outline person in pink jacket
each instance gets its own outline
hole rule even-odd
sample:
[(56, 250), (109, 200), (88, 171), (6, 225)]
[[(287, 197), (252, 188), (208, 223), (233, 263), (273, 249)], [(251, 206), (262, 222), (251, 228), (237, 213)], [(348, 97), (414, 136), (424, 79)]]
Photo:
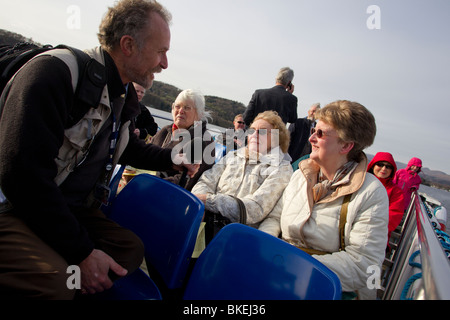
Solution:
[(421, 178), (418, 174), (421, 170), (422, 166), (422, 162), (420, 158), (412, 157), (408, 163), (406, 168), (398, 170), (395, 175), (393, 182), (403, 190), (404, 196), (404, 209), (405, 211), (408, 207), (411, 199), (411, 195), (414, 190), (418, 190), (420, 186), (421, 182)]
[(389, 212), (388, 235), (388, 241), (392, 231), (395, 230), (401, 221), (404, 213), (404, 195), (401, 189), (397, 185), (393, 183), (393, 179), (397, 171), (397, 166), (391, 153), (385, 152), (378, 152), (371, 161), (367, 167), (367, 171), (375, 175), (385, 187), (389, 198)]

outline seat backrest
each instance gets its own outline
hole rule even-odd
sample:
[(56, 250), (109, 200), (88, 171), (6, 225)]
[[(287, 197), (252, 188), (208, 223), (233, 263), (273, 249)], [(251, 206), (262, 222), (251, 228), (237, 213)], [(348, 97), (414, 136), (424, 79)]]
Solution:
[(251, 227), (239, 224), (229, 224), (221, 230), (206, 248), (197, 261), (186, 288), (183, 299), (190, 300), (289, 300), (316, 300), (341, 299), (341, 285), (337, 275), (317, 260), (299, 249), (277, 238)]
[(122, 226), (131, 230), (140, 237), (145, 246), (145, 257), (147, 262), (157, 271), (168, 288), (173, 289), (181, 287), (186, 275), (191, 256), (193, 252), (199, 228), (204, 212), (204, 204), (190, 192), (172, 183), (148, 174), (140, 174), (133, 178), (119, 194), (112, 204), (108, 217), (117, 222)]

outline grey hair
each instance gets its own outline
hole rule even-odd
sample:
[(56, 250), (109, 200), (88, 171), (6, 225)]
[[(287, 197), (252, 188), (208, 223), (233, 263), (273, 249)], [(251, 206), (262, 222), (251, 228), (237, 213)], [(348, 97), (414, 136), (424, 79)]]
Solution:
[(293, 80), (294, 76), (294, 71), (288, 67), (283, 67), (285, 68), (281, 68), (276, 78), (276, 81), (281, 84), (285, 86), (287, 86)]
[(150, 13), (154, 12), (161, 16), (167, 24), (170, 24), (172, 17), (169, 11), (166, 10), (161, 4), (154, 0), (119, 0), (114, 6), (109, 8), (102, 20), (99, 27), (98, 39), (102, 47), (107, 51), (111, 51), (119, 45), (121, 39), (124, 35), (128, 35), (132, 37), (136, 40), (138, 48), (142, 49), (145, 41), (142, 32), (150, 21)]
[(186, 89), (179, 93), (175, 101), (179, 100), (184, 101), (189, 100), (193, 101), (195, 107), (197, 112), (198, 117), (198, 121), (204, 121), (208, 122), (208, 119), (212, 119), (210, 112), (205, 109), (205, 99), (203, 95), (198, 91), (191, 89)]

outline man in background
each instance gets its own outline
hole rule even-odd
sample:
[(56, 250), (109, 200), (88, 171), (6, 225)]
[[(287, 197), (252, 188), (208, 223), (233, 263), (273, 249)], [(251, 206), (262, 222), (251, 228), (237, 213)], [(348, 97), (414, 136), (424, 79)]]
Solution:
[(244, 114), (244, 121), (247, 126), (250, 126), (254, 118), (260, 113), (269, 110), (276, 111), (285, 124), (295, 122), (297, 118), (297, 107), (298, 101), (297, 97), (293, 95), (294, 87), (292, 81), (294, 77), (294, 71), (287, 67), (280, 69), (276, 78), (276, 82), (274, 87), (267, 89), (260, 89), (255, 91)]
[(140, 107), (140, 113), (135, 119), (135, 128), (134, 132), (139, 138), (147, 141), (150, 138), (155, 135), (158, 129), (158, 126), (154, 119), (149, 110), (142, 102), (142, 100), (145, 95), (145, 88), (137, 83), (133, 83), (134, 87), (136, 91)]
[(311, 133), (311, 129), (315, 127), (316, 123), (315, 119), (315, 115), (316, 111), (320, 109), (320, 103), (315, 103), (309, 108), (307, 117), (298, 119), (288, 127), (291, 134), (291, 142), (289, 147), (288, 152), (291, 157), (293, 162), (302, 157), (311, 153), (311, 145), (309, 139)]

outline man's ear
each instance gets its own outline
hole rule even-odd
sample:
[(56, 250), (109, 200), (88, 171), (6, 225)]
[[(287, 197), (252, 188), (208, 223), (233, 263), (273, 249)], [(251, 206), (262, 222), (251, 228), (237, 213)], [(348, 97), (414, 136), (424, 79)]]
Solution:
[(120, 40), (120, 47), (123, 54), (128, 57), (132, 55), (135, 49), (135, 42), (134, 38), (128, 35), (124, 35)]

